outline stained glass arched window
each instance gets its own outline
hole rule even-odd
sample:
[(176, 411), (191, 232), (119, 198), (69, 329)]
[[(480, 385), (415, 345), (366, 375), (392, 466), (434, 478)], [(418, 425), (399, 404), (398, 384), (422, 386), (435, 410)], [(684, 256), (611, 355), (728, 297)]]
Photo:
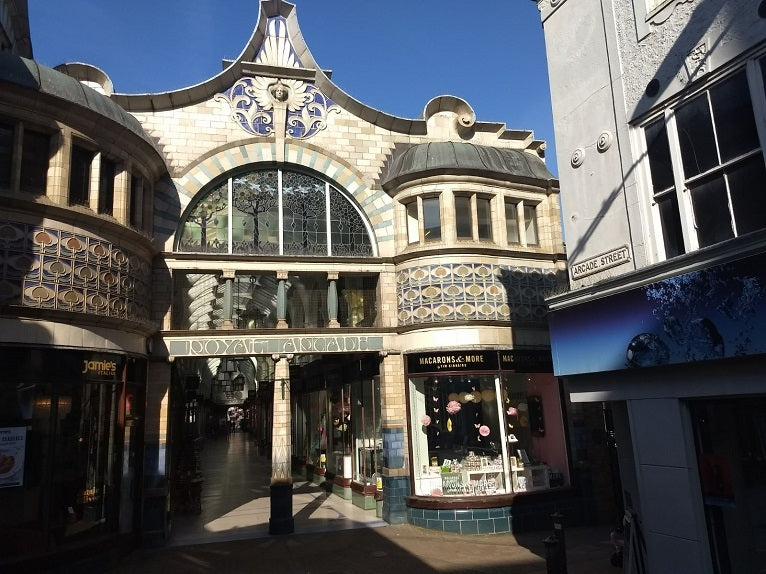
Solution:
[(370, 229), (357, 206), (341, 190), (315, 176), (300, 172), (278, 169), (259, 169), (235, 175), (203, 192), (187, 211), (179, 229), (178, 251), (185, 252), (269, 255), (363, 257), (374, 255)]

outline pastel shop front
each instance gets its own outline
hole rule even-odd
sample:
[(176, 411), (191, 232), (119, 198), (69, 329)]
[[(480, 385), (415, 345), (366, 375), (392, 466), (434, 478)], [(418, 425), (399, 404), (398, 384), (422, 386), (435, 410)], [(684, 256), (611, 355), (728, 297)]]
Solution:
[[(434, 353), (407, 354), (408, 409), (411, 444), (411, 496), (407, 497), (408, 519), (413, 524), (429, 528), (467, 533), (515, 532), (537, 528), (547, 522), (551, 513), (561, 509), (571, 493), (565, 427), (564, 404), (559, 381), (552, 373), (550, 353), (546, 350), (468, 350)], [(514, 513), (514, 504), (520, 513)]]

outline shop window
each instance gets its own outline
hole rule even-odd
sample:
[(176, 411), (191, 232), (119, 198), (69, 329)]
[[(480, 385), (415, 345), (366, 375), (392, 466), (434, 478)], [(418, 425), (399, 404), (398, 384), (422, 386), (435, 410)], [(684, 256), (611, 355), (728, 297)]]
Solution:
[(351, 388), (351, 417), (354, 442), (353, 479), (358, 482), (366, 485), (375, 484), (383, 464), (381, 415), (380, 410), (380, 387), (379, 376), (371, 379), (354, 381)]
[(440, 198), (438, 197), (422, 198), (424, 237), (425, 242), (441, 241), (441, 227)]
[(98, 206), (98, 213), (110, 215), (113, 215), (114, 193), (114, 186), (116, 171), (116, 163), (102, 156), (100, 163), (100, 172)]
[(690, 402), (690, 411), (695, 437), (700, 488), (703, 502), (714, 569), (718, 572), (743, 573), (766, 571), (766, 555), (762, 552), (764, 537), (762, 516), (766, 510), (766, 419), (766, 401), (761, 396), (745, 399), (716, 399)]
[(227, 179), (201, 195), (191, 208), (182, 224), (178, 249), (185, 252), (210, 252), (267, 255), (341, 256), (368, 256), (373, 254), (370, 232), (357, 206), (340, 190), (319, 178), (298, 172), (276, 169), (247, 172)]
[(50, 137), (46, 134), (27, 129), (25, 129), (23, 136), (20, 181), (20, 190), (29, 193), (37, 195), (44, 195), (46, 191), (47, 173), (49, 164), (50, 148)]
[[(752, 89), (747, 70), (741, 69), (734, 74), (666, 111), (666, 115), (644, 126), (648, 168), (655, 215), (661, 235), (661, 245), (656, 246), (663, 257), (668, 258), (721, 242), (766, 227), (759, 184), (766, 176), (766, 169), (754, 115), (751, 94), (758, 98), (758, 105), (765, 105), (764, 94)], [(766, 58), (757, 63), (758, 75), (766, 74)]]
[(563, 486), (568, 483), (568, 468), (565, 438), (558, 383), (551, 373), (501, 373), (499, 377), (487, 374), (460, 374), (411, 377), (409, 386), (412, 428), (412, 453), (416, 496), (480, 496), (539, 490)]
[(14, 127), (10, 125), (0, 123), (0, 187), (5, 188), (11, 188), (11, 183), (12, 164), (14, 140)]
[(415, 477), (415, 493), (419, 495), (442, 496), (476, 496), (511, 493), (503, 444), (505, 434), (498, 412), (498, 388), (495, 377), (490, 375), (453, 375), (410, 378), (410, 400), (413, 425), (413, 461)]
[(69, 205), (75, 205), (88, 206), (90, 197), (91, 166), (94, 156), (93, 152), (76, 145), (72, 145), (69, 180)]

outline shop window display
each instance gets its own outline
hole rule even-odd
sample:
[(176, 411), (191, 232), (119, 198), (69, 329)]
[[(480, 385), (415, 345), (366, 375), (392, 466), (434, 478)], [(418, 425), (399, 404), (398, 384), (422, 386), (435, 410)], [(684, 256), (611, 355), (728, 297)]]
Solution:
[(566, 485), (568, 481), (568, 466), (558, 381), (551, 373), (527, 373), (501, 372), (491, 374), (459, 373), (410, 376), (410, 419), (412, 423), (412, 449), (415, 496), (487, 496), (547, 489)]
[(507, 451), (504, 444), (504, 430), (500, 425), (497, 378), (492, 375), (456, 375), (411, 378), (410, 383), (412, 414), (416, 427), (413, 445), (416, 481), (416, 494), (437, 496), (462, 495), (476, 496), (481, 495), (503, 494), (510, 491), (507, 479)]

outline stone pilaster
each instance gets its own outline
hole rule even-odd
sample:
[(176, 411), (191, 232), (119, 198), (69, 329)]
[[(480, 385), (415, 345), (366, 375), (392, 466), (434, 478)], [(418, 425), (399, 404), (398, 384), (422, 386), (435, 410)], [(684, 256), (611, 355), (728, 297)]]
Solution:
[(284, 355), (275, 354), (272, 357), (275, 362), (272, 425), (272, 444), (271, 513), (269, 523), (269, 534), (288, 534), (294, 532), (294, 520), (292, 512), (292, 478), (291, 463), (292, 457), (291, 434), (291, 422), (289, 374), (289, 361), (293, 356), (292, 354)]

